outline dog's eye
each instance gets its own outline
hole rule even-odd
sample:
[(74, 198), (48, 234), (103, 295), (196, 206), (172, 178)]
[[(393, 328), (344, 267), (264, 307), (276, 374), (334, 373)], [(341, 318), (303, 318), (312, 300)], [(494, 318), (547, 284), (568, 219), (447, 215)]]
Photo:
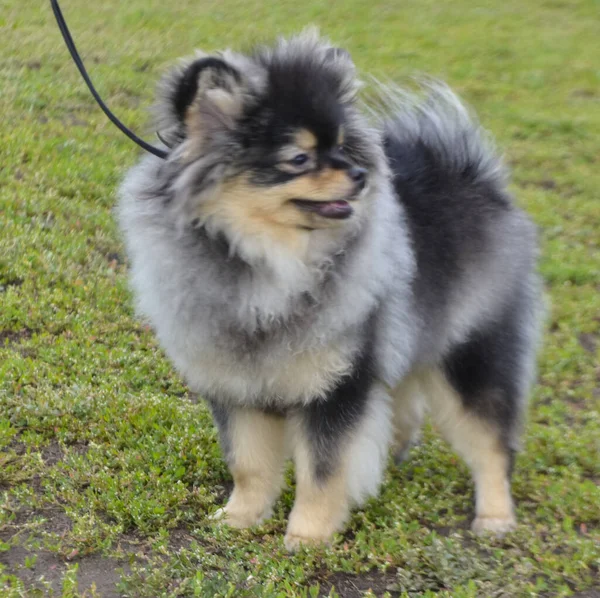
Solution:
[(281, 161), (275, 165), (278, 169), (293, 175), (298, 175), (306, 173), (313, 167), (315, 158), (308, 153), (305, 152), (301, 153), (292, 153), (282, 157)]
[(309, 158), (308, 154), (304, 153), (302, 153), (297, 155), (288, 162), (292, 165), (298, 167), (302, 166), (308, 162)]

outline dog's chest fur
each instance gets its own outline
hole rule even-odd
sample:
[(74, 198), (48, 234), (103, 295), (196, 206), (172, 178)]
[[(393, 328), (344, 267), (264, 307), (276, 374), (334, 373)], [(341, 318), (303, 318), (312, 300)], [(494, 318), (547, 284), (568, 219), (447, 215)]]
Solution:
[(350, 369), (364, 341), (366, 323), (392, 287), (400, 292), (411, 272), (410, 254), (403, 237), (390, 241), (397, 233), (399, 219), (397, 201), (385, 192), (378, 194), (371, 216), (351, 245), (346, 244), (341, 252), (329, 252), (327, 259), (316, 268), (305, 268), (292, 261), (271, 264), (264, 269), (229, 256), (225, 248), (210, 239), (177, 230), (161, 201), (140, 199), (148, 180), (148, 165), (133, 170), (122, 188), (120, 219), (125, 232), (131, 264), (131, 277), (138, 303), (138, 310), (152, 321), (162, 346), (193, 389), (205, 396), (242, 404), (264, 402), (281, 405), (306, 402), (324, 396)]
[[(161, 341), (191, 386), (206, 396), (217, 396), (222, 401), (247, 404), (285, 404), (308, 401), (325, 396), (339, 378), (350, 372), (354, 355), (359, 349), (360, 339), (356, 325), (333, 327), (331, 322), (346, 316), (344, 308), (336, 301), (339, 313), (335, 316), (327, 306), (330, 302), (329, 293), (337, 295), (333, 281), (322, 281), (320, 288), (293, 293), (279, 280), (269, 280), (246, 272), (240, 273), (237, 282), (213, 281), (214, 287), (201, 293), (198, 285), (192, 284), (186, 289), (180, 286), (177, 306), (172, 312), (162, 304), (161, 315), (169, 317), (170, 323), (164, 326), (157, 324), (157, 316), (153, 317)], [(141, 309), (150, 315), (156, 309), (147, 300)], [(206, 272), (197, 279), (200, 285), (208, 279)], [(323, 305), (331, 317), (324, 316)]]
[(201, 350), (198, 355), (198, 364), (193, 368), (188, 358), (181, 365), (181, 370), (187, 370), (187, 380), (193, 386), (197, 386), (206, 397), (218, 397), (221, 402), (270, 406), (274, 405), (281, 406), (309, 402), (317, 398), (324, 397), (341, 377), (349, 373), (352, 366), (354, 347), (348, 343), (332, 343), (327, 347), (315, 347), (298, 352), (290, 352), (281, 347), (269, 355), (263, 352), (259, 354), (255, 353), (248, 359), (238, 359), (230, 352), (219, 349)]
[[(319, 283), (310, 288), (306, 281), (294, 280), (289, 276), (283, 281), (274, 276), (247, 270), (238, 272), (238, 278), (222, 295), (229, 293), (229, 302), (206, 303), (191, 319), (196, 323), (193, 328), (201, 341), (192, 343), (198, 353), (192, 361), (188, 342), (179, 367), (183, 370), (188, 381), (206, 395), (237, 403), (252, 403), (283, 404), (309, 401), (326, 395), (339, 379), (350, 372), (354, 355), (359, 348), (359, 337), (345, 329), (331, 330), (321, 325), (322, 309), (336, 293), (335, 283), (324, 271), (318, 274)], [(189, 336), (189, 331), (181, 331), (182, 337)]]

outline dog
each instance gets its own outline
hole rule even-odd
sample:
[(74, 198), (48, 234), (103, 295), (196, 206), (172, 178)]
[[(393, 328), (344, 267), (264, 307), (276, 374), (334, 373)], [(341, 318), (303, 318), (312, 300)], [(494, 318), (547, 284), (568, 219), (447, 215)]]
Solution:
[(536, 228), (507, 192), (507, 173), (478, 122), (443, 83), (427, 83), (425, 97), (386, 87), (380, 95), (382, 105), (369, 115), (356, 98), (359, 84), (350, 55), (310, 31), (243, 54), (228, 50), (210, 55), (198, 54), (169, 73), (158, 88), (157, 123), (168, 154), (166, 161), (147, 154), (127, 175), (120, 189), (118, 215), (129, 255), (131, 279), (139, 312), (149, 319), (164, 350), (189, 386), (208, 402), (235, 486), (229, 500), (215, 516), (237, 529), (252, 526), (268, 517), (281, 489), (285, 462), (294, 459), (297, 492), (284, 541), (287, 548), (330, 542), (351, 511), (377, 492), (390, 452), (400, 461), (416, 440), (425, 412), (473, 472), (476, 495), (473, 531), (502, 534), (516, 526), (509, 482), (528, 393), (535, 376), (535, 361), (540, 325), (541, 287), (537, 272)]

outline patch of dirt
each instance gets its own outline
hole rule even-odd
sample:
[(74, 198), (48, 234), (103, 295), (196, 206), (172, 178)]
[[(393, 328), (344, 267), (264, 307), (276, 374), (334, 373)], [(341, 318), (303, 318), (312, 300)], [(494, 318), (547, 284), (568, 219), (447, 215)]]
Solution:
[(595, 354), (598, 341), (597, 337), (593, 334), (589, 333), (581, 333), (578, 337), (579, 343), (583, 349), (590, 353)]
[[(0, 563), (6, 567), (8, 573), (16, 576), (23, 582), (28, 590), (37, 589), (44, 589), (39, 579), (42, 575), (46, 581), (50, 583), (54, 591), (58, 593), (61, 588), (61, 582), (66, 566), (57, 555), (48, 551), (41, 550), (34, 553), (20, 546), (13, 546), (7, 551), (0, 553)], [(24, 566), (26, 558), (32, 559), (35, 553), (36, 558), (35, 565), (28, 567)]]
[(6, 330), (0, 330), (0, 345), (3, 345), (8, 342), (9, 346), (31, 338), (35, 331), (28, 328), (24, 328), (18, 331)]
[(41, 452), (42, 458), (45, 464), (49, 467), (53, 466), (63, 459), (64, 455), (63, 451), (57, 442), (53, 442), (47, 446), (43, 447)]
[(117, 589), (117, 583), (121, 580), (122, 574), (128, 575), (132, 572), (127, 562), (115, 560), (97, 555), (92, 555), (79, 561), (78, 579), (80, 591), (90, 588), (95, 584), (98, 594), (104, 598), (116, 598), (122, 595)]
[[(56, 595), (60, 595), (63, 578), (68, 566), (74, 563), (78, 564), (77, 578), (80, 592), (90, 591), (94, 584), (98, 595), (104, 598), (116, 598), (122, 595), (116, 588), (123, 574), (128, 575), (131, 571), (127, 558), (111, 558), (96, 554), (81, 557), (69, 558), (43, 548), (30, 549), (18, 543), (29, 536), (26, 525), (36, 519), (43, 517), (47, 520), (36, 528), (37, 532), (44, 532), (63, 536), (72, 529), (73, 522), (60, 506), (53, 505), (46, 508), (36, 509), (22, 509), (14, 513), (14, 519), (0, 530), (0, 539), (12, 545), (8, 550), (0, 553), (0, 563), (6, 567), (6, 572), (15, 576), (22, 580), (27, 590), (45, 590), (40, 578), (48, 582)], [(58, 443), (53, 443), (42, 449), (42, 457), (48, 466), (58, 463), (64, 455)], [(26, 559), (31, 563), (29, 567), (25, 566)]]
[(355, 575), (340, 572), (330, 575), (321, 586), (321, 592), (320, 596), (324, 598), (329, 595), (333, 586), (336, 592), (343, 598), (361, 598), (367, 590), (370, 590), (378, 596), (382, 596), (385, 592), (389, 592), (392, 597), (396, 597), (400, 596), (395, 573), (372, 572), (363, 574)]
[(47, 508), (35, 510), (29, 509), (22, 509), (14, 512), (14, 519), (0, 528), (0, 540), (7, 542), (12, 540), (22, 531), (21, 528), (32, 522), (34, 518), (44, 517), (47, 520), (41, 525), (40, 529), (46, 532), (54, 533), (61, 536), (72, 529), (72, 521), (64, 512), (60, 507), (52, 506)]
[(67, 515), (64, 512), (60, 507), (52, 507), (43, 511), (43, 514), (47, 520), (43, 527), (44, 530), (48, 532), (63, 536), (72, 529), (73, 524), (71, 518)]
[(170, 551), (178, 552), (183, 549), (188, 549), (194, 540), (193, 536), (192, 536), (184, 529), (180, 528), (172, 529), (169, 535), (169, 545)]
[[(7, 288), (12, 287), (18, 287), (22, 285), (24, 281), (22, 278), (15, 277), (17, 278), (13, 278), (3, 281), (5, 282), (0, 283), (0, 292), (4, 292)], [(17, 174), (22, 174), (18, 169), (15, 173), (15, 178), (18, 179)]]
[[(77, 576), (80, 593), (90, 589), (95, 585), (98, 595), (104, 598), (117, 598), (122, 595), (117, 589), (117, 584), (121, 578), (121, 570), (127, 575), (131, 570), (126, 562), (97, 555), (93, 555), (69, 562), (47, 550), (37, 550), (33, 552), (19, 546), (15, 546), (0, 554), (0, 562), (7, 568), (7, 572), (20, 578), (28, 590), (39, 588), (44, 588), (40, 582), (41, 577), (50, 584), (54, 592), (59, 595), (61, 590), (63, 577), (69, 563), (76, 562), (79, 566)], [(34, 565), (25, 568), (25, 558), (32, 559), (35, 555), (36, 559)]]

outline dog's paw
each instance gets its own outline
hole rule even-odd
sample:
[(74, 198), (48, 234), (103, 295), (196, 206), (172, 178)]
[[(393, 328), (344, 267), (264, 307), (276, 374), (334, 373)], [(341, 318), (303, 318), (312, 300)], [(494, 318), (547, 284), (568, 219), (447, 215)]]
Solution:
[(331, 544), (332, 536), (323, 535), (321, 536), (309, 536), (292, 533), (289, 530), (284, 537), (284, 547), (290, 552), (296, 552), (301, 546), (310, 547), (310, 546), (327, 545)]
[(516, 525), (516, 520), (513, 514), (503, 517), (476, 517), (472, 524), (471, 528), (474, 533), (478, 535), (482, 535), (488, 533), (501, 537), (507, 533), (515, 529)]
[(228, 505), (217, 510), (211, 517), (211, 519), (238, 529), (245, 529), (259, 524), (270, 515), (268, 513), (259, 513), (238, 509), (232, 509)]
[(326, 522), (322, 520), (299, 516), (301, 514), (292, 512), (284, 540), (285, 547), (288, 551), (293, 552), (299, 549), (301, 545), (305, 546), (330, 545), (334, 535), (341, 528), (341, 521), (336, 521)]

